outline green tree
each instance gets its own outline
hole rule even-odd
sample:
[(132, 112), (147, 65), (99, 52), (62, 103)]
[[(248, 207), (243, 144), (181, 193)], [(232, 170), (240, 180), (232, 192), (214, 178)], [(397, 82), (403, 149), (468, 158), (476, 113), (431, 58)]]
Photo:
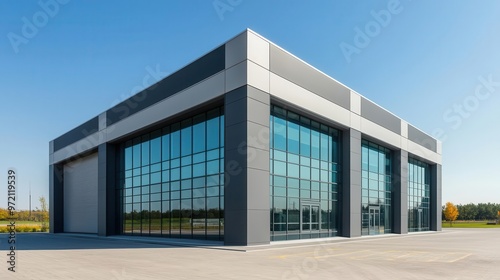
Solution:
[(452, 222), (456, 220), (458, 218), (459, 214), (459, 212), (457, 208), (453, 203), (449, 202), (447, 202), (444, 211), (444, 215), (446, 220), (450, 222), (450, 226), (452, 226)]
[(460, 220), (476, 220), (476, 217), (478, 213), (477, 207), (475, 204), (471, 203), (464, 205), (457, 205), (458, 210), (460, 214), (459, 219)]
[(47, 231), (48, 228), (49, 216), (48, 208), (45, 197), (44, 196), (40, 196), (39, 199), (41, 209), (40, 213), (41, 217), (40, 219), (42, 223), (42, 229), (41, 227), (42, 232), (45, 231)]
[(29, 219), (29, 211), (23, 210), (21, 210), (17, 212), (17, 220), (22, 221), (28, 221)]
[(0, 209), (0, 220), (7, 220), (9, 216), (9, 213), (7, 209), (1, 208)]

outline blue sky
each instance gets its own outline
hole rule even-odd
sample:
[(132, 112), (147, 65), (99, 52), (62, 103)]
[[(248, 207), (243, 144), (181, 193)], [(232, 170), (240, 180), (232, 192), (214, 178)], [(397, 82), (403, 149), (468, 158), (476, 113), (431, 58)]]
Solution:
[[(494, 1), (385, 1), (211, 0), (171, 1), (98, 1), (54, 0), (28, 1), (7, 0), (0, 2), (0, 123), (0, 207), (6, 207), (6, 169), (11, 166), (17, 168), (20, 177), (18, 208), (28, 209), (28, 189), (31, 182), (35, 207), (39, 196), (48, 197), (48, 142), (77, 125), (93, 117), (142, 88), (171, 73), (249, 27), (253, 30), (416, 126), (430, 134), (439, 132), (439, 138), (443, 140), (443, 200), (457, 203), (500, 202), (500, 184), (497, 176), (500, 169), (500, 129), (500, 2)], [(356, 50), (347, 56), (341, 47), (347, 45)]]

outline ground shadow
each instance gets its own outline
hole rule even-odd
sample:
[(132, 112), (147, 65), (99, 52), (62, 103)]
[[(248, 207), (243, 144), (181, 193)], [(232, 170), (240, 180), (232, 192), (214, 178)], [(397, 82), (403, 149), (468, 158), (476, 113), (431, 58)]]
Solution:
[(97, 249), (126, 249), (161, 248), (168, 248), (191, 247), (214, 249), (231, 249), (229, 248), (223, 248), (223, 242), (215, 241), (196, 240), (174, 239), (143, 237), (114, 236), (106, 237), (100, 237), (95, 235), (77, 234), (62, 234), (40, 233), (16, 233), (16, 244), (9, 244), (9, 234), (0, 234), (0, 251), (8, 250), (10, 246), (15, 245), (17, 251), (28, 250), (74, 250)]

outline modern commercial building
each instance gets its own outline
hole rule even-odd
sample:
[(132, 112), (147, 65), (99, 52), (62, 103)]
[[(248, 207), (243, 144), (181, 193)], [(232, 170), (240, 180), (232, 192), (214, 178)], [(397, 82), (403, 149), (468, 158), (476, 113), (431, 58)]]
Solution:
[(50, 142), (50, 228), (53, 233), (64, 232), (88, 233), (102, 235), (137, 235), (176, 238), (218, 240), (227, 245), (245, 245), (268, 244), (272, 241), (342, 236), (349, 237), (390, 233), (405, 234), (411, 231), (441, 231), (441, 143), (342, 84), (319, 71), (251, 30), (247, 30), (145, 90), (135, 95)]

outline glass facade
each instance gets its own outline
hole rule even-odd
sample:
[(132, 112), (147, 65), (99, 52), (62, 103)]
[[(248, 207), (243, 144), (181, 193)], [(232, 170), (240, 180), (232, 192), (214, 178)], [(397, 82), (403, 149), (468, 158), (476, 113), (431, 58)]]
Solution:
[(392, 232), (392, 189), (391, 176), (392, 172), (391, 161), (391, 153), (389, 149), (368, 141), (362, 139), (362, 198), (362, 235), (372, 235)]
[(430, 166), (423, 162), (409, 157), (408, 170), (408, 232), (422, 231), (426, 231), (430, 230)]
[(277, 106), (272, 106), (270, 121), (270, 207), (270, 222), (271, 240), (282, 240), (301, 239), (336, 236), (339, 229), (339, 206), (340, 142), (339, 131)]
[(218, 108), (170, 125), (128, 141), (121, 145), (119, 159), (119, 185), (118, 190), (121, 202), (122, 233), (130, 235), (160, 236), (174, 238), (186, 238), (223, 240), (224, 228), (224, 123), (223, 108)]

